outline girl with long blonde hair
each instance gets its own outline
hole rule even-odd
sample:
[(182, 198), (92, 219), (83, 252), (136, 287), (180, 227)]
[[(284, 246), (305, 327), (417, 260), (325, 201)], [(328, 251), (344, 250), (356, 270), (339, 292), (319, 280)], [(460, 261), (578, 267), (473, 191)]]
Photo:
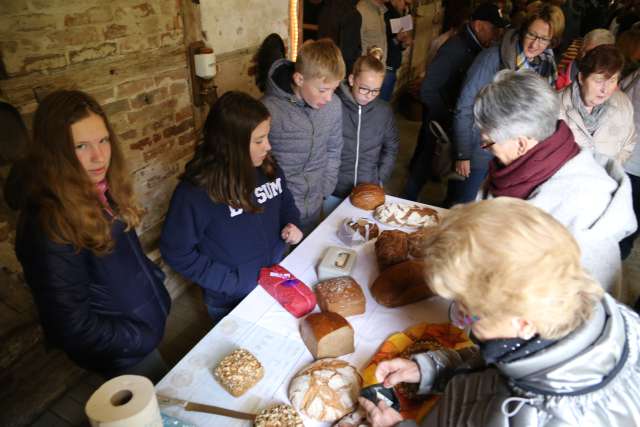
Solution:
[(139, 224), (142, 211), (135, 202), (130, 177), (114, 133), (103, 110), (95, 100), (83, 92), (62, 90), (51, 94), (43, 100), (35, 114), (32, 141), (25, 164), (29, 165), (26, 202), (20, 215), (16, 241), (16, 253), (23, 267), (25, 278), (32, 291), (46, 338), (51, 344), (62, 349), (79, 365), (109, 377), (126, 373), (136, 373), (159, 379), (166, 368), (156, 348), (162, 337), (171, 299), (163, 285), (164, 273), (144, 255), (134, 228)]

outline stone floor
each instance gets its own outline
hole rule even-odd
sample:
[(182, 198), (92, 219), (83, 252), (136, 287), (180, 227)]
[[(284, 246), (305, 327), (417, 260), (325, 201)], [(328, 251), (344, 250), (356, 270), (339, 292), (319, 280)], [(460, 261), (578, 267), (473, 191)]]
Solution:
[[(212, 323), (207, 314), (198, 288), (194, 286), (174, 301), (167, 325), (165, 336), (160, 346), (160, 352), (171, 367), (182, 358), (212, 327)], [(83, 413), (84, 404), (91, 394), (101, 383), (101, 379), (94, 375), (88, 374), (85, 378), (58, 400), (32, 425), (38, 427), (88, 426)], [(410, 121), (399, 115), (397, 117), (401, 139), (399, 156), (391, 179), (385, 188), (388, 194), (400, 195), (406, 178), (408, 163), (411, 157), (420, 123)], [(626, 301), (634, 301), (639, 294), (640, 280), (640, 250), (637, 246), (624, 264), (625, 288), (629, 290)], [(420, 201), (431, 204), (439, 204), (444, 198), (445, 192), (443, 184), (429, 183), (421, 194)]]

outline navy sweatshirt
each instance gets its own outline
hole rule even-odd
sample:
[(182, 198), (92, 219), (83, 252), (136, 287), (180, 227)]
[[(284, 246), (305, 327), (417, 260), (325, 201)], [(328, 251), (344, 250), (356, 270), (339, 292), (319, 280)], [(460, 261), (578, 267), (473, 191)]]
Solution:
[(172, 268), (204, 289), (205, 302), (208, 306), (220, 308), (232, 308), (256, 287), (260, 269), (281, 262), (286, 246), (280, 235), (282, 229), (288, 222), (300, 227), (300, 215), (280, 169), (274, 181), (268, 182), (266, 177), (257, 167), (257, 185), (254, 191), (254, 201), (264, 210), (256, 214), (234, 209), (225, 204), (213, 202), (203, 187), (183, 181), (176, 187), (165, 221), (161, 237), (160, 248), (163, 258)]
[(87, 249), (76, 251), (71, 245), (54, 243), (42, 232), (38, 219), (38, 209), (32, 207), (23, 212), (16, 240), (16, 253), (22, 265), (27, 283), (32, 291), (47, 342), (65, 351), (71, 359), (84, 368), (96, 371), (110, 377), (138, 363), (157, 347), (163, 335), (171, 300), (163, 284), (164, 275), (160, 269), (145, 256), (134, 229), (126, 232), (123, 222), (113, 221), (112, 232), (115, 246), (112, 252), (103, 256), (97, 256)]

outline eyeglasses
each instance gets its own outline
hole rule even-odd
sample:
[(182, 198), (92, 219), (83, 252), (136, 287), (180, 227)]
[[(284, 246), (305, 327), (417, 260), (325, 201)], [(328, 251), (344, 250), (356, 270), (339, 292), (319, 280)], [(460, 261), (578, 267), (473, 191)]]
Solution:
[(376, 96), (380, 94), (381, 89), (380, 88), (376, 89), (371, 89), (363, 87), (356, 83), (358, 91), (361, 95), (367, 95), (371, 94), (372, 96)]
[(550, 44), (552, 39), (540, 36), (534, 33), (527, 31), (525, 35), (525, 37), (526, 37), (534, 41), (534, 43), (537, 42), (545, 46)]
[(491, 146), (495, 145), (495, 142), (491, 141), (485, 141), (481, 143), (481, 148), (487, 150), (485, 149), (489, 149)]
[(449, 310), (449, 319), (453, 325), (461, 329), (468, 327), (480, 320), (478, 316), (474, 315), (470, 315), (455, 301), (450, 304)]

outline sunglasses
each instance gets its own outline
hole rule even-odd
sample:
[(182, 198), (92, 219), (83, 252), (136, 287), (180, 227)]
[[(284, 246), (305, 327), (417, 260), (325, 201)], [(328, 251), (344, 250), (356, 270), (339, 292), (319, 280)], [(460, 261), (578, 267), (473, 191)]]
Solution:
[(481, 148), (487, 150), (485, 149), (489, 149), (491, 146), (495, 145), (495, 142), (491, 141), (481, 142)]

